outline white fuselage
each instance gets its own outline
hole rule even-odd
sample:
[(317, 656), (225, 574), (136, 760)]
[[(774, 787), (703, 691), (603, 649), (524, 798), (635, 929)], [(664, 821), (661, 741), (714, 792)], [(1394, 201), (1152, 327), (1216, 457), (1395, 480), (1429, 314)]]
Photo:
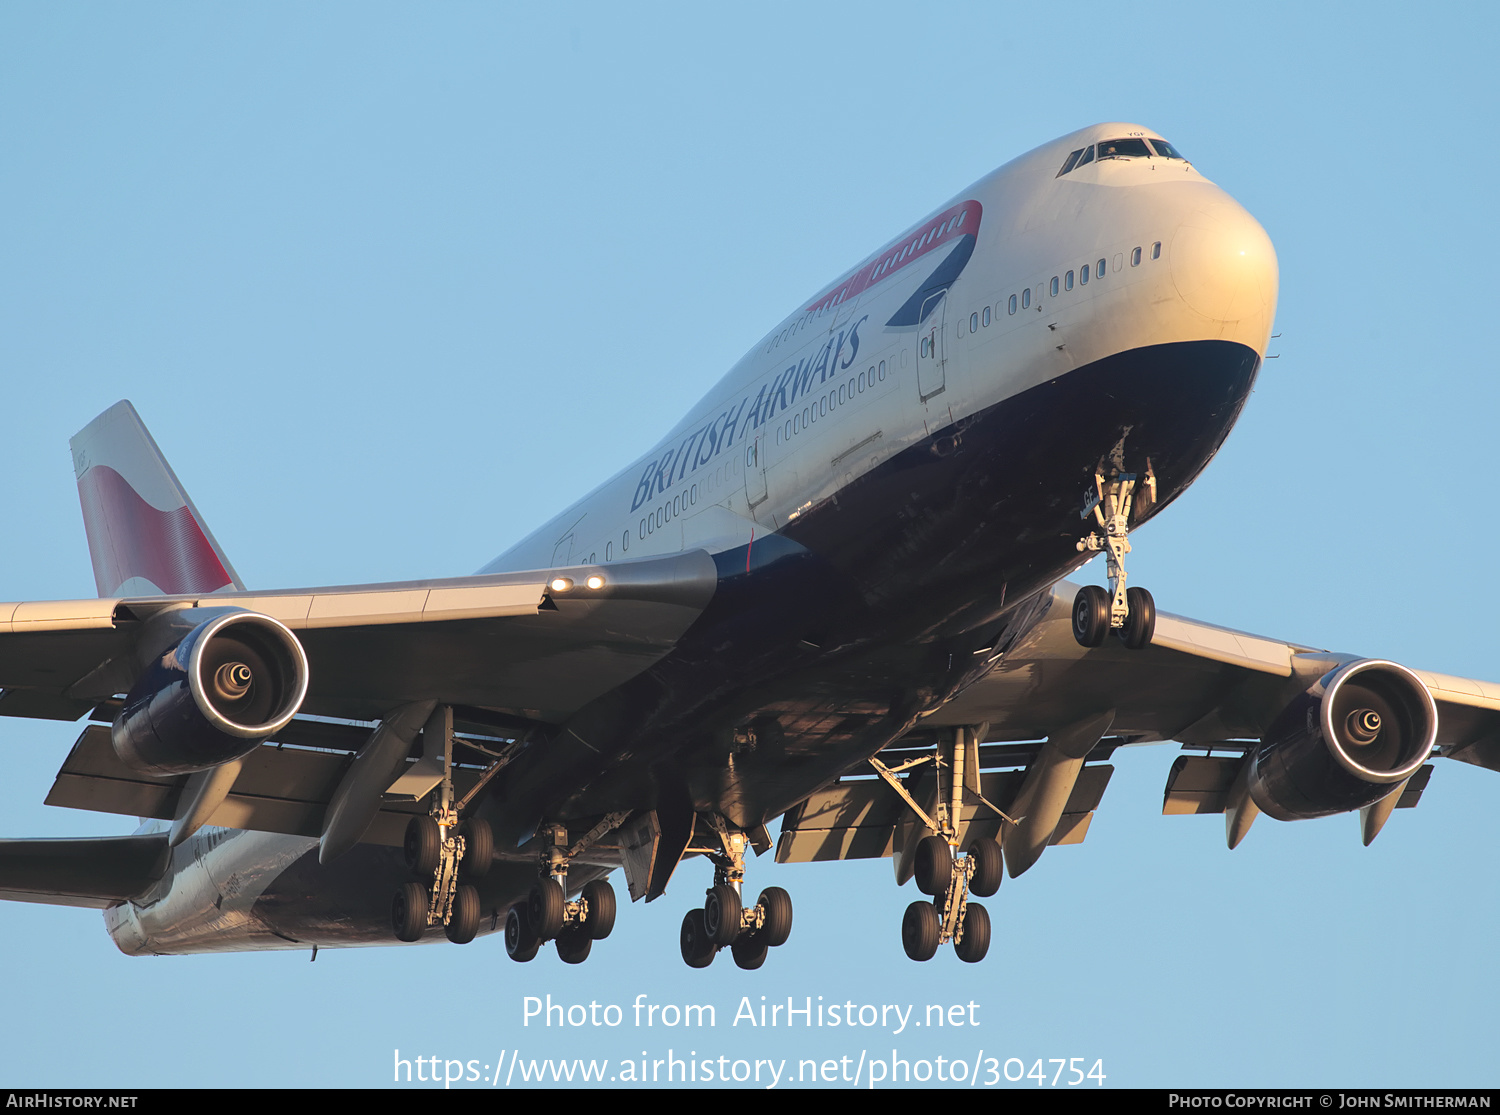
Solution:
[[(1236, 202), (1180, 158), (1102, 158), (1059, 176), (1068, 153), (1107, 139), (1156, 135), (1134, 125), (1103, 124), (1058, 139), (1014, 160), (977, 182), (802, 304), (748, 353), (647, 453), (486, 566), (483, 572), (611, 562), (698, 548), (720, 553), (782, 529), (893, 457), (941, 430), (1031, 389), (1118, 353), (1159, 344), (1208, 340), (1237, 342), (1264, 356), (1278, 295), (1276, 258), (1265, 232)], [(254, 914), (255, 903), (279, 875), (318, 846), (311, 839), (205, 828), (175, 851), (173, 870), (150, 901), (106, 910), (107, 925), (122, 950), (135, 953), (302, 947), (354, 941), (274, 934)], [(957, 274), (904, 321), (892, 324), (965, 237), (974, 238)]]
[[(1182, 159), (1101, 159), (1059, 178), (1056, 173), (1070, 151), (1105, 138), (1156, 134), (1132, 125), (1104, 124), (1065, 136), (998, 168), (883, 247), (784, 320), (726, 374), (653, 449), (486, 566), (483, 572), (612, 561), (702, 547), (714, 552), (746, 544), (752, 530), (773, 531), (935, 430), (1108, 355), (1147, 345), (1205, 339), (1240, 341), (1263, 356), (1276, 306), (1276, 255), (1265, 232), (1231, 197)], [(932, 256), (889, 273), (853, 298), (824, 309), (825, 293), (929, 233), (937, 216), (971, 199), (983, 208), (971, 260), (921, 325), (886, 326), (938, 263)], [(755, 407), (789, 371), (831, 347), (839, 363), (782, 405)], [(669, 459), (670, 476), (639, 499), (647, 468)], [(720, 438), (711, 448), (702, 432), (718, 421)], [(724, 416), (737, 414), (740, 422), (726, 431)]]

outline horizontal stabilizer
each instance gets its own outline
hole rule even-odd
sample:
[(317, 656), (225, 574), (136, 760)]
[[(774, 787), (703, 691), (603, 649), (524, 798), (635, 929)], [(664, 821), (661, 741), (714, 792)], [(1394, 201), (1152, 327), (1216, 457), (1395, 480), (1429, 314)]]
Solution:
[(36, 902), (48, 904), (106, 908), (142, 894), (164, 875), (171, 859), (165, 833), (98, 838), (0, 839), (0, 899)]

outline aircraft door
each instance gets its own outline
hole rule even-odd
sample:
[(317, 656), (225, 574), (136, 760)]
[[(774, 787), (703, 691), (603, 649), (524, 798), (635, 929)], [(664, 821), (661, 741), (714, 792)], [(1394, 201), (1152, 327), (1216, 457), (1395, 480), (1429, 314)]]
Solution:
[(747, 501), (752, 510), (766, 499), (768, 494), (765, 467), (764, 433), (757, 433), (752, 440), (747, 443), (745, 449), (745, 486)]
[(946, 302), (944, 290), (931, 294), (923, 304), (918, 331), (917, 377), (920, 398), (924, 401), (942, 392), (945, 388), (945, 355), (944, 326)]

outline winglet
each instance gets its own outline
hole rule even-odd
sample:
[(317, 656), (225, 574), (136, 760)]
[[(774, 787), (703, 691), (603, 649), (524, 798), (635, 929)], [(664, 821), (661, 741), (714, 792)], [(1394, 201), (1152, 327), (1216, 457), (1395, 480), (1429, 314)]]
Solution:
[(228, 587), (245, 588), (131, 404), (123, 400), (103, 412), (70, 440), (84, 521), (99, 596), (207, 593)]

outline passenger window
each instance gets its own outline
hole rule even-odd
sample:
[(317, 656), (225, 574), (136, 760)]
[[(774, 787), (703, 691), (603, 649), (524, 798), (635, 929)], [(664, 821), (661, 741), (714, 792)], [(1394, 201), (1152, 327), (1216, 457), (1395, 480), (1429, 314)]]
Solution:
[(1081, 285), (1085, 285), (1089, 282), (1090, 276), (1090, 269), (1089, 265), (1085, 265), (1080, 269), (1079, 276)]
[(606, 563), (612, 559), (612, 541), (607, 543), (606, 547), (605, 558)]
[(1161, 250), (1161, 242), (1155, 242), (1152, 246), (1151, 258), (1155, 260), (1160, 258)]
[(1142, 257), (1142, 249), (1139, 247), (1135, 247), (1131, 255), (1131, 266), (1137, 266), (1140, 264)]
[(978, 328), (978, 312), (971, 313), (970, 326), (970, 333), (977, 332)]
[(883, 359), (879, 364), (878, 378), (882, 382), (886, 377), (886, 363)]
[(1022, 308), (1029, 308), (1031, 300), (1031, 294), (1029, 286), (1022, 293)]
[(1105, 276), (1106, 266), (1106, 260), (1102, 258), (1097, 261), (1096, 270), (1096, 278), (1102, 278)]
[(990, 323), (991, 317), (991, 309), (987, 305), (982, 312), (982, 326), (987, 328)]
[(1059, 278), (1055, 276), (1051, 278), (1050, 287), (1050, 294), (1055, 297), (1059, 294)]
[(1072, 290), (1074, 287), (1074, 272), (1070, 270), (1066, 273), (1065, 280), (1065, 290)]
[(1017, 296), (1013, 293), (1008, 300), (1008, 314), (1015, 315), (1017, 308)]

